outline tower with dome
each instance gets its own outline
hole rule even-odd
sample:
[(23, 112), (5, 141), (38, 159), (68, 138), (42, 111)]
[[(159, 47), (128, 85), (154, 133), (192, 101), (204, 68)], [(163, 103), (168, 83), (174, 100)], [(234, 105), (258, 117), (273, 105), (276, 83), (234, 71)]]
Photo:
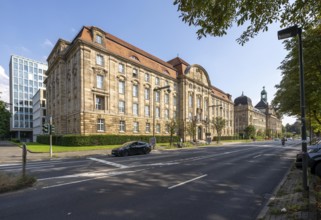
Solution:
[(282, 132), (282, 122), (280, 117), (276, 113), (274, 108), (268, 103), (267, 98), (267, 93), (264, 86), (261, 92), (261, 98), (259, 102), (254, 106), (252, 104), (252, 100), (248, 97), (242, 91), (242, 95), (238, 97), (234, 100), (234, 116), (235, 130), (235, 134), (241, 137), (245, 137), (244, 129), (250, 125), (254, 126), (256, 130), (256, 134), (260, 136), (264, 136), (269, 138), (278, 137)]

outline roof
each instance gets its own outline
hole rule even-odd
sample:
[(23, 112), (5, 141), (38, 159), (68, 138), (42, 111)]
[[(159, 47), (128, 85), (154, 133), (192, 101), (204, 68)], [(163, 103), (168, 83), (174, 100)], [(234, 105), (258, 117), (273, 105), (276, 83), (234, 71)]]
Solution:
[(255, 107), (255, 108), (260, 109), (265, 109), (269, 106), (268, 105), (264, 100), (261, 100)]
[(191, 65), (184, 60), (179, 57), (175, 57), (177, 58), (174, 58), (167, 62), (168, 63), (172, 65), (174, 67), (178, 65), (183, 64), (187, 66)]
[(242, 95), (238, 97), (234, 100), (234, 106), (243, 105), (251, 105), (252, 107), (252, 101), (249, 97), (245, 96), (242, 92)]

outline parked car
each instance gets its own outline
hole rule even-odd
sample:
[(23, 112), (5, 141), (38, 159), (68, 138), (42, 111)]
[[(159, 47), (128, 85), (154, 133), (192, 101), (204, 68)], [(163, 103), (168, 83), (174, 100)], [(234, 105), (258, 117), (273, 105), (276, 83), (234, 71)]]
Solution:
[[(311, 154), (311, 156), (312, 158), (314, 154), (320, 152), (321, 154), (321, 151), (319, 151), (321, 148), (321, 144), (318, 144), (314, 145), (308, 146), (307, 151), (308, 155)], [(302, 162), (303, 152), (301, 152), (296, 155), (296, 159), (295, 164), (296, 168), (301, 169), (302, 167)], [(309, 155), (308, 157), (308, 162), (310, 157)]]
[(308, 155), (308, 166), (309, 166), (311, 170), (311, 174), (317, 175), (317, 176), (321, 177), (321, 148), (316, 148), (318, 149), (315, 149), (311, 152)]
[(111, 154), (115, 156), (125, 156), (141, 154), (147, 154), (151, 152), (151, 145), (148, 143), (140, 141), (130, 141), (132, 142), (127, 142), (125, 143), (121, 146), (112, 150)]

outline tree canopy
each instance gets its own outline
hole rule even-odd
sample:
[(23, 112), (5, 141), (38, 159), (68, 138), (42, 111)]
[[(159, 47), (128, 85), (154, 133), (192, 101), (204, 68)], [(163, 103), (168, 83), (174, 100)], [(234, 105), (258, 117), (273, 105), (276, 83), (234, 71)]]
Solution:
[[(317, 27), (309, 29), (303, 33), (303, 61), (304, 69), (305, 105), (307, 118), (311, 119), (312, 126), (314, 127), (315, 132), (321, 131), (321, 86), (320, 88), (321, 80), (321, 25), (317, 26)], [(280, 68), (282, 72), (282, 81), (276, 86), (277, 90), (275, 97), (272, 102), (272, 105), (276, 107), (279, 113), (300, 117), (301, 113), (300, 105), (299, 66), (298, 42), (297, 37), (289, 40), (285, 41), (285, 47), (289, 52), (284, 61), (282, 61)]]
[(8, 137), (10, 132), (10, 118), (11, 114), (10, 113), (6, 108), (6, 104), (2, 101), (0, 99), (0, 138)]
[(221, 117), (215, 117), (212, 122), (217, 133), (218, 137), (217, 142), (221, 141), (220, 140), (221, 134), (223, 129), (225, 128), (226, 124), (227, 121)]
[(304, 29), (308, 29), (320, 23), (321, 15), (321, 1), (317, 0), (297, 0), (295, 1), (285, 0), (205, 0), (174, 0), (174, 5), (178, 5), (178, 11), (180, 11), (182, 20), (190, 26), (192, 25), (198, 27), (197, 34), (199, 39), (208, 35), (215, 36), (222, 36), (227, 34), (227, 30), (234, 25), (240, 26), (247, 25), (247, 27), (237, 40), (237, 42), (243, 45), (245, 43), (251, 38), (255, 37), (260, 31), (267, 31), (270, 24), (277, 22), (280, 22), (281, 28), (296, 24)]

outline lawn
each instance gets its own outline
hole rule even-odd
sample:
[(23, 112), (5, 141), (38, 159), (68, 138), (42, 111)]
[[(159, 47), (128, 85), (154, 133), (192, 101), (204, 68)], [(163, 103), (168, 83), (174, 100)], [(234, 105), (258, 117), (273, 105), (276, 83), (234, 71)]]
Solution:
[[(84, 151), (97, 150), (112, 149), (119, 146), (120, 145), (110, 145), (92, 146), (59, 146), (53, 145), (53, 152), (65, 152)], [(49, 152), (50, 148), (50, 145), (41, 144), (37, 143), (26, 143), (28, 151), (32, 152), (33, 153), (45, 153)]]

